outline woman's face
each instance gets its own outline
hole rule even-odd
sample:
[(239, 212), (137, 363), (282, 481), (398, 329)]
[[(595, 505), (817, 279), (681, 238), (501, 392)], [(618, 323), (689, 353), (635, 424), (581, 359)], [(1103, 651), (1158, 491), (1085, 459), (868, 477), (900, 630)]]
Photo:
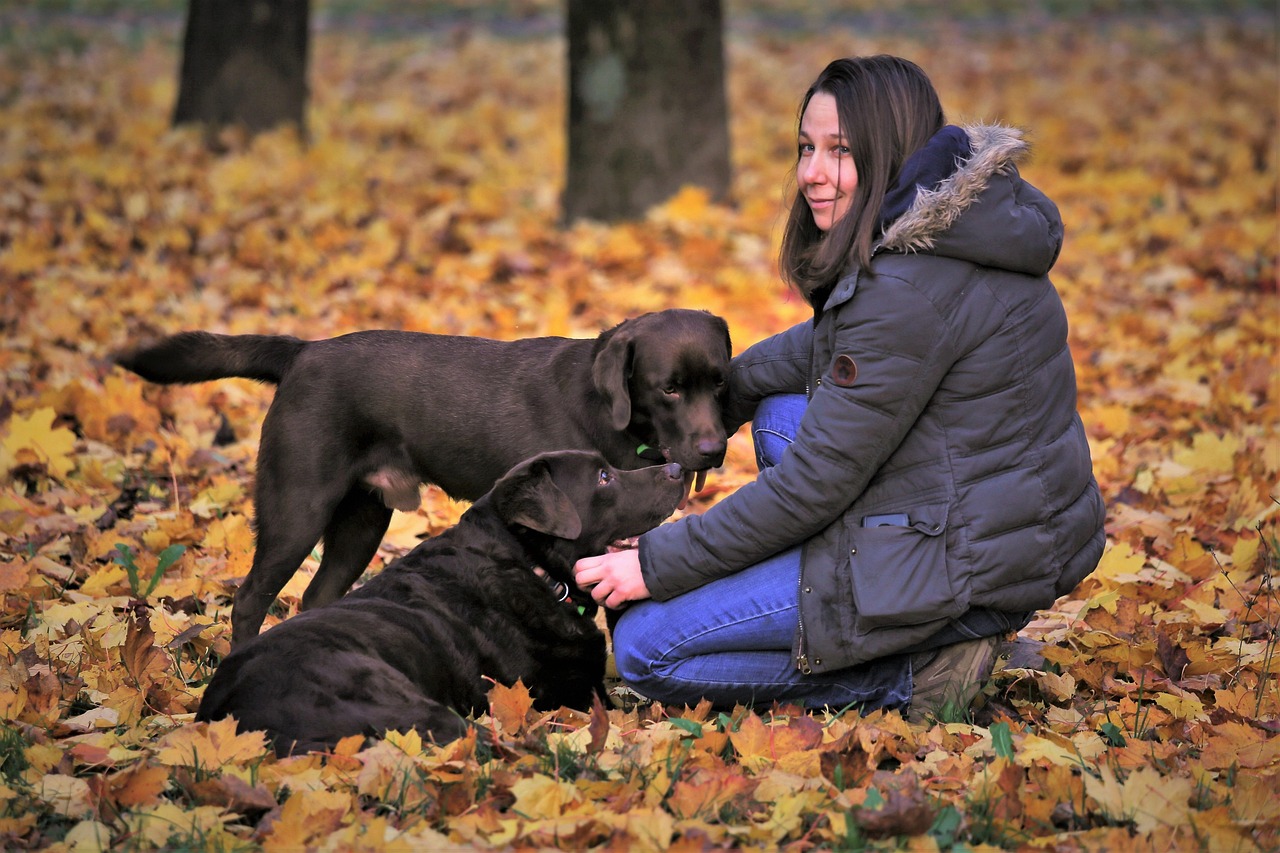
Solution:
[(848, 141), (841, 135), (835, 96), (825, 92), (817, 92), (810, 98), (801, 120), (798, 142), (797, 182), (799, 191), (807, 201), (817, 227), (825, 233), (848, 211), (858, 179)]

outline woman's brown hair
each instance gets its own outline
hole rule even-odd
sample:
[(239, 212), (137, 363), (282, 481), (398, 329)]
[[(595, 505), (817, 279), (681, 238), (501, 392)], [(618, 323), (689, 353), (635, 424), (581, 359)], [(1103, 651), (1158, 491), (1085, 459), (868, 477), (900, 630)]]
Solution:
[(945, 126), (945, 117), (936, 91), (924, 71), (909, 60), (887, 55), (836, 59), (826, 67), (805, 94), (796, 117), (798, 126), (812, 97), (819, 92), (831, 95), (836, 101), (840, 129), (850, 149), (858, 180), (848, 212), (825, 233), (818, 229), (805, 199), (797, 189), (783, 235), (779, 263), (783, 278), (807, 297), (852, 269), (868, 265), (880, 227), (879, 219), (883, 200), (906, 159)]

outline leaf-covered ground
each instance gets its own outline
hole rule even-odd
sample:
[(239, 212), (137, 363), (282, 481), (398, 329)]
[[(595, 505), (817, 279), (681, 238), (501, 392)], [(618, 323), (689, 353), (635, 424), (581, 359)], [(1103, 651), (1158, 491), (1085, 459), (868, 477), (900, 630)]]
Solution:
[[(1280, 458), (1277, 436), (1277, 51), (1275, 9), (1246, 5), (1159, 23), (1140, 15), (1058, 19), (1037, 13), (1012, 29), (993, 16), (856, 18), (870, 26), (821, 25), (777, 2), (796, 28), (744, 14), (728, 38), (736, 206), (714, 206), (690, 189), (636, 224), (557, 226), (564, 157), (564, 42), (535, 3), (512, 37), (454, 23), (371, 34), (323, 19), (314, 41), (309, 146), (281, 132), (208, 153), (197, 133), (167, 128), (176, 89), (180, 15), (118, 26), (109, 18), (49, 20), (12, 8), (0, 20), (0, 237), (0, 819), (0, 848), (288, 849), (821, 847), (1275, 850), (1280, 847), (1280, 709), (1276, 561)], [(188, 328), (324, 337), (371, 326), (490, 336), (591, 335), (631, 314), (673, 305), (708, 308), (728, 318), (739, 348), (806, 316), (772, 271), (796, 98), (820, 66), (835, 55), (886, 51), (915, 57), (936, 79), (954, 121), (1000, 119), (1029, 129), (1038, 153), (1024, 172), (1061, 204), (1069, 237), (1055, 276), (1068, 307), (1086, 425), (1108, 506), (1108, 548), (1098, 571), (1022, 633), (1044, 644), (1042, 669), (1005, 664), (986, 687), (987, 704), (970, 718), (908, 725), (895, 713), (804, 714), (793, 708), (641, 708), (536, 715), (520, 687), (493, 691), (492, 737), (434, 747), (411, 735), (278, 761), (257, 734), (190, 722), (205, 682), (228, 645), (229, 598), (252, 555), (250, 488), (258, 430), (271, 390), (240, 380), (161, 389), (107, 365), (106, 354), (136, 337)], [(420, 512), (397, 516), (376, 568), (455, 519), (463, 507), (428, 489)], [(753, 476), (747, 437), (738, 435), (725, 467), (689, 511), (702, 510)], [(306, 571), (289, 586), (270, 623), (295, 613)]]

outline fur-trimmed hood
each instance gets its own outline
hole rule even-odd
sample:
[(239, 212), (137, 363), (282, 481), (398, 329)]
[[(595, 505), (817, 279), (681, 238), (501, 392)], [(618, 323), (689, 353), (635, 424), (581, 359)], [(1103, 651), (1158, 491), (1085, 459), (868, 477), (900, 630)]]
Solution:
[[(886, 207), (906, 210), (885, 224), (878, 250), (899, 253), (920, 253), (940, 255), (1034, 275), (1047, 274), (1061, 250), (1063, 231), (1062, 220), (1054, 203), (1020, 177), (1016, 166), (1029, 154), (1029, 146), (1018, 129), (1000, 125), (975, 125), (962, 128), (946, 127), (905, 164), (898, 183), (886, 198)], [(938, 163), (943, 160), (954, 166), (945, 177), (937, 178)]]

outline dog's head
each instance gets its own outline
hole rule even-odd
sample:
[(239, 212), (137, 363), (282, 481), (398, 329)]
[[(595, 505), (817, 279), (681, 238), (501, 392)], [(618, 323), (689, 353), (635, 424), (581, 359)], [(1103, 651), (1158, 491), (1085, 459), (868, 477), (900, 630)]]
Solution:
[(531, 554), (554, 579), (572, 583), (572, 564), (582, 557), (603, 553), (611, 543), (638, 535), (658, 525), (672, 513), (684, 496), (683, 473), (680, 466), (672, 463), (634, 470), (620, 470), (610, 466), (601, 454), (591, 451), (560, 451), (541, 454), (516, 466), (493, 486), (489, 500), (504, 523), (515, 530), (539, 553)]
[(627, 431), (661, 455), (662, 460), (678, 463), (687, 473), (721, 466), (728, 443), (721, 415), (727, 399), (731, 343), (726, 321), (706, 311), (675, 309), (646, 314), (626, 321), (599, 337), (593, 368), (593, 383), (608, 404), (613, 428)]

